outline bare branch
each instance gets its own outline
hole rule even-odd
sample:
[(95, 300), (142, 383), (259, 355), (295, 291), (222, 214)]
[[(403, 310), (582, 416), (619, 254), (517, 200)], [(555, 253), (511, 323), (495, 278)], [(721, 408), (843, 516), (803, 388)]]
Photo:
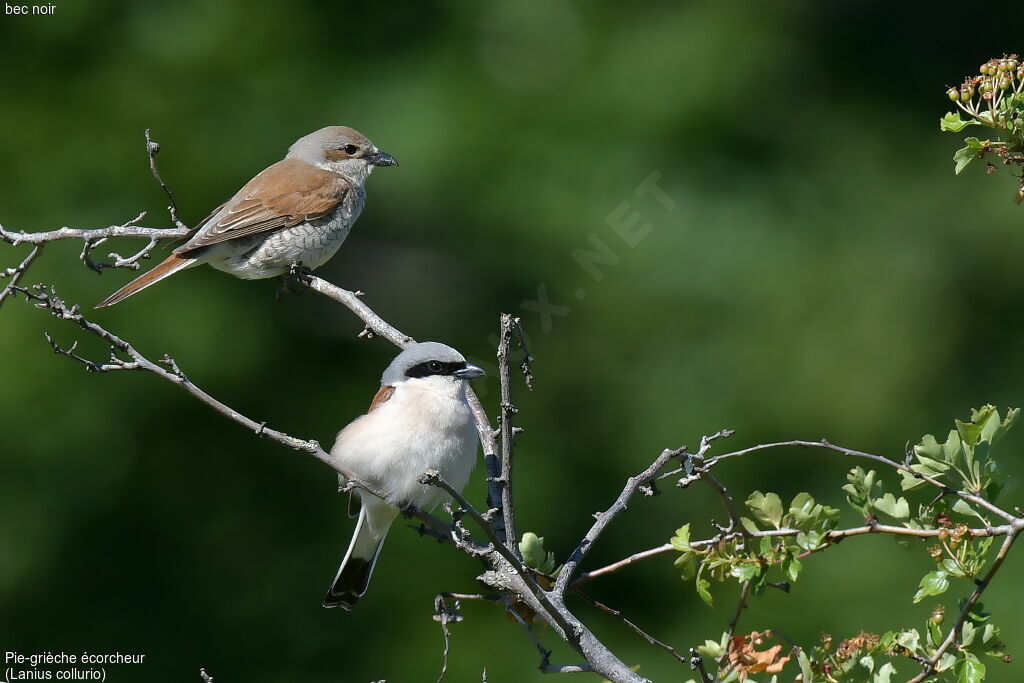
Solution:
[(515, 437), (518, 431), (514, 424), (513, 417), (519, 410), (513, 405), (509, 364), (510, 343), (513, 332), (518, 329), (521, 337), (521, 320), (503, 312), (500, 317), (500, 329), (497, 353), (499, 372), (501, 400), (498, 419), (501, 436), (501, 508), (504, 519), (506, 543), (515, 555), (520, 556), (517, 543), (519, 536), (516, 528), (512, 486), (512, 477)]
[(609, 574), (614, 573), (623, 568), (650, 557), (674, 550), (674, 548), (669, 542), (660, 546), (636, 553), (616, 562), (588, 572), (581, 573), (578, 579), (572, 583), (572, 586), (578, 586), (592, 579)]
[(612, 506), (605, 511), (595, 514), (595, 522), (565, 563), (559, 573), (553, 592), (558, 595), (563, 595), (577, 568), (598, 538), (611, 521), (625, 510), (629, 501), (640, 486), (653, 479), (664, 466), (673, 458), (681, 455), (685, 452), (685, 448), (665, 449), (648, 468), (639, 474), (628, 479), (625, 486)]
[(14, 293), (17, 286), (25, 273), (42, 251), (44, 244), (36, 244), (23, 261), (17, 266), (13, 268), (8, 268), (2, 273), (0, 273), (0, 278), (11, 277), (10, 281), (0, 293), (0, 308), (6, 299)]
[(750, 580), (743, 582), (738, 601), (737, 607), (727, 629), (727, 646), (725, 651), (719, 661), (719, 665), (723, 666), (728, 662), (729, 656), (729, 652), (732, 647), (732, 643), (742, 614), (748, 605), (748, 599), (752, 583)]
[(449, 483), (435, 470), (428, 470), (420, 479), (421, 483), (436, 486), (450, 495), (458, 504), (481, 528), (487, 535), (495, 549), (529, 588), (531, 593), (558, 624), (559, 628), (571, 636), (575, 629), (565, 619), (561, 610), (551, 603), (546, 591), (538, 585), (532, 571), (507, 546), (496, 534), (486, 518), (454, 487)]
[(103, 228), (83, 229), (64, 227), (50, 231), (39, 232), (9, 231), (0, 226), (0, 239), (14, 246), (21, 244), (31, 244), (36, 245), (49, 242), (71, 239), (81, 239), (94, 242), (101, 239), (124, 237), (142, 238), (159, 240), (176, 239), (184, 237), (189, 233), (188, 229), (174, 228), (156, 228), (139, 226), (133, 222), (140, 219), (135, 219), (126, 223)]
[[(108, 372), (119, 370), (131, 370), (148, 372), (177, 385), (198, 400), (259, 436), (268, 438), (290, 448), (310, 454), (347, 478), (351, 486), (363, 489), (382, 498), (386, 498), (385, 494), (339, 466), (316, 440), (303, 440), (274, 429), (241, 414), (193, 384), (172, 358), (165, 356), (159, 363), (150, 360), (126, 341), (84, 316), (75, 305), (68, 307), (52, 288), (37, 284), (31, 288), (15, 287), (21, 293), (38, 308), (49, 310), (54, 317), (71, 322), (109, 344), (112, 349), (111, 359), (106, 363), (99, 363), (83, 358), (75, 352), (75, 344), (67, 349), (60, 348), (47, 334), (48, 340), (56, 352), (84, 364), (89, 371)], [(415, 508), (409, 508), (408, 512), (439, 533), (448, 534), (449, 526), (431, 515)], [(126, 361), (118, 357), (117, 352), (131, 359)], [(161, 363), (169, 367), (161, 367)]]
[(145, 129), (145, 135), (147, 151), (151, 172), (154, 178), (166, 194), (170, 203), (168, 207), (168, 211), (172, 220), (178, 229), (188, 230), (187, 226), (179, 219), (176, 201), (170, 189), (163, 181), (158, 171), (156, 164), (156, 156), (160, 150), (160, 144), (152, 140), (150, 129)]
[(449, 605), (447, 601), (448, 594), (439, 594), (435, 597), (434, 604), (434, 614), (433, 619), (439, 622), (442, 630), (444, 641), (444, 645), (442, 657), (442, 667), (436, 683), (442, 683), (447, 671), (450, 642), (450, 633), (448, 627), (448, 623), (461, 622), (463, 618), (460, 611), (460, 605), (458, 599), (455, 599), (454, 605)]
[(623, 615), (621, 611), (610, 607), (589, 596), (574, 587), (572, 591), (593, 606), (615, 617), (639, 635), (650, 644), (664, 650), (679, 661), (683, 663), (688, 663), (688, 658), (681, 654), (669, 645), (659, 640), (642, 629)]
[(713, 676), (706, 670), (703, 660), (696, 648), (691, 648), (689, 652), (690, 657), (689, 661), (691, 669), (697, 671), (701, 677), (702, 683), (712, 683), (714, 680)]

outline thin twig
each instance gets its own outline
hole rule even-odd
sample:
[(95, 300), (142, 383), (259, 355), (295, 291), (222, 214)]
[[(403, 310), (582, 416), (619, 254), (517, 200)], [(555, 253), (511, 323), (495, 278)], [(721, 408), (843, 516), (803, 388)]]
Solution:
[(957, 619), (951, 626), (948, 634), (932, 655), (931, 659), (927, 661), (918, 675), (911, 679), (908, 683), (920, 683), (932, 675), (938, 662), (946, 651), (957, 642), (960, 637), (961, 630), (971, 611), (1002, 565), (1019, 532), (1024, 526), (1024, 520), (1020, 520), (1014, 525), (1015, 530), (1007, 535), (994, 559), (991, 567), (982, 579), (978, 581), (974, 590), (965, 602)]
[(979, 496), (952, 487), (929, 476), (914, 471), (908, 466), (882, 456), (832, 444), (825, 440), (817, 441), (791, 440), (758, 445), (713, 457), (707, 460), (706, 465), (709, 469), (722, 460), (747, 455), (755, 452), (784, 447), (819, 448), (830, 450), (846, 456), (871, 460), (907, 473), (947, 492), (985, 509), (1011, 523), (1017, 518)]
[(630, 477), (614, 503), (606, 511), (595, 514), (595, 522), (571, 554), (560, 571), (552, 592), (558, 595), (563, 595), (577, 568), (594, 544), (611, 521), (625, 510), (629, 501), (639, 488), (653, 478), (671, 459), (685, 453), (684, 447), (675, 449), (665, 449), (648, 468), (634, 477)]
[(719, 661), (719, 666), (724, 666), (728, 660), (729, 651), (732, 647), (732, 643), (742, 614), (748, 605), (747, 601), (752, 583), (750, 580), (743, 582), (741, 589), (737, 607), (727, 629), (727, 645), (726, 650)]
[(434, 604), (435, 612), (433, 618), (440, 623), (444, 641), (444, 646), (442, 656), (442, 667), (436, 683), (442, 683), (447, 671), (450, 645), (450, 633), (448, 627), (448, 622), (457, 622), (463, 620), (459, 610), (460, 606), (457, 598), (453, 607), (449, 606), (446, 599), (447, 594), (438, 594), (435, 598)]
[(690, 656), (689, 661), (691, 669), (697, 671), (701, 677), (702, 683), (712, 683), (714, 680), (713, 676), (706, 670), (703, 660), (696, 648), (691, 648), (689, 652)]
[(517, 543), (519, 536), (516, 528), (512, 486), (513, 459), (515, 442), (515, 437), (518, 431), (514, 424), (513, 417), (519, 410), (513, 405), (510, 372), (509, 347), (514, 328), (520, 326), (520, 320), (506, 313), (500, 315), (500, 329), (497, 356), (499, 368), (500, 390), (500, 405), (498, 422), (501, 436), (501, 506), (506, 534), (506, 543), (516, 555), (520, 555)]
[(674, 547), (669, 543), (636, 553), (620, 560), (595, 570), (581, 573), (579, 576), (571, 585), (575, 587), (593, 579), (605, 575), (617, 572), (618, 570), (647, 558), (674, 550)]
[[(107, 343), (112, 349), (111, 361), (107, 363), (95, 363), (76, 354), (74, 345), (68, 349), (60, 349), (48, 335), (49, 341), (57, 352), (84, 364), (88, 370), (105, 373), (120, 370), (133, 370), (151, 373), (180, 387), (192, 396), (224, 416), (248, 429), (259, 436), (268, 438), (288, 447), (313, 456), (347, 478), (351, 486), (363, 489), (376, 496), (386, 499), (386, 494), (338, 465), (316, 440), (303, 440), (266, 426), (266, 422), (258, 422), (240, 413), (212, 396), (191, 382), (173, 359), (167, 356), (159, 363), (149, 359), (128, 342), (85, 317), (76, 306), (68, 306), (52, 289), (38, 284), (32, 288), (16, 287), (16, 291), (22, 294), (38, 308), (49, 310), (54, 317), (71, 322)], [(408, 508), (409, 513), (440, 533), (448, 533), (450, 527), (431, 515), (415, 508)], [(121, 360), (116, 353), (129, 357), (130, 361)]]
[(537, 584), (532, 572), (501, 540), (481, 513), (454, 487), (436, 470), (428, 470), (420, 479), (421, 483), (436, 486), (450, 495), (458, 504), (481, 528), (487, 535), (493, 546), (526, 585), (537, 600), (551, 616), (569, 639), (573, 638), (576, 628), (566, 620), (562, 610), (552, 604), (547, 592)]
[(175, 199), (171, 190), (162, 179), (158, 171), (156, 163), (156, 156), (160, 150), (160, 144), (152, 140), (150, 129), (145, 129), (145, 135), (147, 151), (151, 172), (154, 178), (166, 194), (170, 203), (168, 207), (168, 211), (173, 222), (180, 229), (188, 230), (187, 226), (179, 219), (177, 205)]
[(623, 615), (621, 611), (610, 607), (591, 597), (574, 587), (572, 591), (593, 606), (608, 614), (614, 616), (639, 635), (650, 644), (662, 649), (682, 663), (688, 663), (688, 658), (680, 653), (669, 645), (659, 640), (642, 629)]
[[(833, 530), (824, 535), (829, 544), (837, 543), (847, 537), (875, 533), (924, 538), (936, 538), (943, 533), (944, 529), (918, 529), (882, 524), (873, 524), (843, 529)], [(581, 573), (579, 577), (572, 585), (576, 586), (595, 578), (614, 573), (639, 561), (672, 551), (675, 549), (669, 542), (643, 551), (638, 552), (610, 564), (588, 572)], [(992, 527), (967, 529), (966, 534), (975, 537), (995, 537), (1004, 536), (1014, 530), (1014, 525), (1007, 524)], [(797, 529), (784, 528), (750, 532), (744, 536), (752, 539), (796, 536), (802, 532)], [(737, 532), (730, 534), (719, 534), (711, 538), (690, 542), (691, 547), (701, 550), (723, 541), (738, 540), (743, 539), (744, 535)], [(797, 556), (802, 558), (811, 552)]]
[(11, 277), (10, 281), (0, 293), (0, 308), (4, 302), (15, 290), (25, 273), (42, 251), (44, 245), (40, 243), (35, 245), (23, 261), (17, 266), (13, 268), (7, 268), (4, 273), (0, 273), (0, 277)]

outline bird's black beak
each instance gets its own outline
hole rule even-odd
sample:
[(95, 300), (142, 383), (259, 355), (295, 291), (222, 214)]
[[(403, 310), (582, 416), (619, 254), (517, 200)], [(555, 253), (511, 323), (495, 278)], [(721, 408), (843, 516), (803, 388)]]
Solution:
[(399, 164), (397, 160), (392, 156), (382, 151), (379, 150), (370, 157), (370, 162), (375, 166), (398, 166)]
[(455, 371), (453, 374), (456, 378), (469, 380), (480, 377), (486, 374), (482, 368), (468, 363), (465, 367)]

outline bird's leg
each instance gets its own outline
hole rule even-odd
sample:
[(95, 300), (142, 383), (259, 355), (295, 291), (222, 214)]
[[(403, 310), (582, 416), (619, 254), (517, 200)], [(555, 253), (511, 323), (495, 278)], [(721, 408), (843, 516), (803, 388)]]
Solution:
[(305, 266), (300, 262), (293, 262), (287, 272), (279, 276), (280, 287), (276, 295), (278, 301), (290, 294), (300, 294), (306, 289), (302, 279), (312, 273), (312, 270)]

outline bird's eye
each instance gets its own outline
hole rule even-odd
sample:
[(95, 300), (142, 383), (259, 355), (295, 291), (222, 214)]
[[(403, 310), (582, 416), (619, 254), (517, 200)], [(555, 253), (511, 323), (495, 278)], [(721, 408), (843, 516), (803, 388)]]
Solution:
[(428, 363), (428, 369), (433, 373), (440, 373), (443, 369), (442, 364), (438, 361), (432, 361)]
[(358, 145), (351, 144), (347, 144), (343, 147), (343, 151), (349, 155), (353, 155), (359, 151)]

